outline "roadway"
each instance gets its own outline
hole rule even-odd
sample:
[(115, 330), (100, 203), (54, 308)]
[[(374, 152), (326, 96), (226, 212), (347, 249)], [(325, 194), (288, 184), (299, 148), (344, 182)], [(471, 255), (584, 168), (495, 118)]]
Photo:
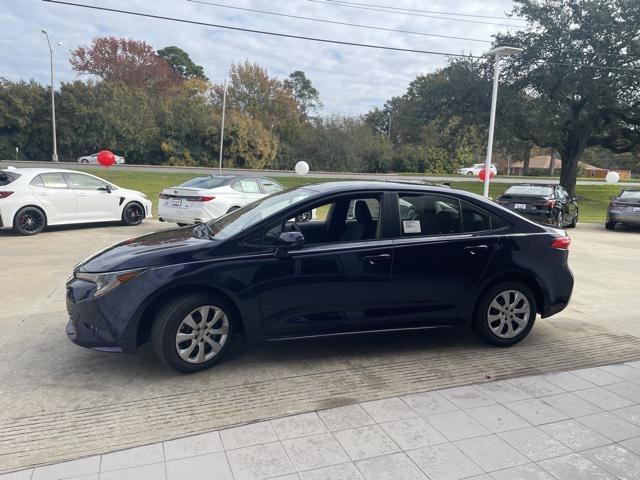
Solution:
[[(371, 180), (386, 180), (390, 178), (399, 179), (406, 181), (426, 181), (438, 183), (455, 182), (474, 180), (474, 177), (457, 175), (441, 176), (417, 175), (405, 174), (401, 175), (395, 174), (332, 172), (311, 172), (306, 176), (313, 178), (350, 179)], [(190, 173), (202, 175), (218, 173), (218, 169), (202, 167), (182, 167), (158, 165), (140, 165), (128, 164), (111, 167), (123, 170), (149, 172)], [(2, 160), (0, 164), (0, 168), (5, 168), (10, 165), (20, 168), (30, 167), (41, 168), (54, 168), (73, 169), (96, 168), (96, 165), (84, 164), (79, 164), (75, 162), (59, 162), (55, 164), (50, 161), (39, 162), (35, 161), (18, 161)], [(294, 176), (295, 172), (288, 170), (267, 170), (233, 169), (222, 168), (223, 174), (244, 175), (258, 175), (274, 177), (289, 176)], [(491, 180), (496, 183), (511, 183), (521, 181), (529, 183), (542, 184), (558, 183), (558, 179), (553, 179), (533, 177), (505, 177), (499, 176)], [(604, 184), (604, 181), (588, 180), (578, 180), (577, 185), (585, 185)], [(640, 186), (640, 181), (634, 182), (625, 182), (624, 186)]]

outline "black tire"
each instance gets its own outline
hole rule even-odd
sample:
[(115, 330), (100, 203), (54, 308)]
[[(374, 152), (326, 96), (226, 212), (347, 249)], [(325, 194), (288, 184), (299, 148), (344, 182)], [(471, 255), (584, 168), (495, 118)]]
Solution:
[[(537, 309), (535, 298), (530, 289), (525, 285), (516, 281), (510, 281), (501, 283), (489, 288), (480, 298), (476, 306), (471, 326), (474, 333), (489, 344), (502, 347), (509, 347), (519, 342), (527, 336), (533, 327), (535, 321)], [(520, 329), (518, 333), (508, 339), (497, 335), (492, 329), (489, 317), (491, 303), (503, 292), (516, 291), (522, 294), (528, 303), (528, 316), (526, 325)], [(510, 322), (513, 329), (514, 322), (508, 320), (503, 323), (507, 329)]]
[(474, 175), (473, 172), (467, 172), (466, 175), (469, 176), (473, 176)]
[(39, 208), (31, 206), (27, 206), (19, 210), (14, 217), (13, 226), (14, 231), (19, 234), (25, 236), (35, 235), (41, 232), (46, 226), (46, 214)]
[(576, 228), (578, 222), (579, 212), (580, 211), (576, 210), (576, 213), (571, 223), (569, 224), (567, 228)]
[(608, 230), (614, 230), (616, 225), (616, 222), (608, 221), (605, 224), (605, 228)]
[(144, 207), (140, 203), (136, 202), (129, 202), (124, 208), (122, 214), (122, 224), (126, 226), (135, 226), (141, 224), (145, 217), (146, 217), (146, 213)]
[[(193, 373), (208, 369), (220, 361), (229, 349), (234, 337), (236, 321), (234, 310), (224, 301), (216, 296), (199, 293), (181, 295), (171, 300), (159, 311), (152, 326), (151, 337), (152, 348), (157, 357), (165, 364), (182, 373)], [(207, 360), (199, 363), (188, 362), (179, 355), (176, 337), (180, 328), (184, 328), (183, 321), (196, 310), (205, 306), (212, 306), (223, 311), (226, 317), (228, 326), (228, 332), (220, 350)], [(211, 347), (202, 340), (198, 340), (193, 352), (197, 355), (199, 349), (205, 347), (205, 354), (212, 353)], [(221, 340), (222, 335), (213, 335)], [(224, 320), (219, 320), (213, 327)], [(191, 342), (194, 340), (186, 340), (186, 342)], [(187, 343), (186, 348), (191, 345)], [(206, 353), (206, 348), (210, 349)]]
[(235, 206), (234, 206), (230, 208), (229, 209), (226, 213), (228, 214), (233, 212), (239, 209), (241, 207)]
[(557, 213), (555, 221), (555, 225), (557, 228), (561, 228), (563, 227), (564, 219), (564, 215), (562, 211), (561, 210)]

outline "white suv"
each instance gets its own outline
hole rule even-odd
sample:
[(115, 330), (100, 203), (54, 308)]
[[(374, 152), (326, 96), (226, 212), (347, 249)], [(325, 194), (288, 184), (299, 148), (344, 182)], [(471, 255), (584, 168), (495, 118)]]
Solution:
[[(485, 169), (485, 163), (479, 163), (472, 166), (473, 167), (468, 167), (459, 169), (457, 173), (461, 175), (475, 176), (479, 175), (480, 171)], [(491, 172), (495, 175), (497, 175), (497, 169), (494, 164), (491, 164), (490, 167)]]

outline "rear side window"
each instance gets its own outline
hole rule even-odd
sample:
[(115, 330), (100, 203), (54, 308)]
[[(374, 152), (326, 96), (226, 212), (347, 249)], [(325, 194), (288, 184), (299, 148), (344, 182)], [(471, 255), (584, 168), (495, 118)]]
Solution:
[(21, 175), (8, 172), (0, 171), (0, 186), (4, 186), (9, 184), (16, 180), (16, 179)]
[(506, 227), (508, 224), (496, 216), (474, 205), (465, 201), (461, 201), (463, 224), (463, 230), (465, 233), (469, 233), (500, 229)]
[(236, 185), (239, 183), (241, 190), (245, 193), (261, 193), (260, 189), (256, 180), (254, 179), (243, 179), (236, 183)]
[(62, 173), (56, 173), (45, 173), (37, 176), (31, 181), (31, 185), (42, 186), (48, 188), (60, 189), (64, 189), (68, 188), (64, 177)]
[(260, 178), (262, 179), (258, 179), (259, 182), (263, 192), (267, 194), (270, 194), (278, 192), (283, 190), (284, 188), (280, 185), (273, 181), (269, 179), (264, 179)]
[(415, 236), (441, 235), (448, 234), (461, 233), (462, 229), (460, 206), (458, 200), (447, 197), (430, 194), (399, 194), (399, 208), (402, 236), (408, 237)]

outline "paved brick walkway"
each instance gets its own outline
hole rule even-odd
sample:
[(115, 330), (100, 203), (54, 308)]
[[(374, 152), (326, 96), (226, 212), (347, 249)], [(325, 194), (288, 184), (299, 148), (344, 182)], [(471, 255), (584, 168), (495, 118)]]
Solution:
[(0, 480), (245, 480), (275, 479), (286, 480), (533, 480), (640, 479), (640, 361), (550, 374), (523, 377), (382, 399), (269, 420), (58, 464), (1, 475)]

